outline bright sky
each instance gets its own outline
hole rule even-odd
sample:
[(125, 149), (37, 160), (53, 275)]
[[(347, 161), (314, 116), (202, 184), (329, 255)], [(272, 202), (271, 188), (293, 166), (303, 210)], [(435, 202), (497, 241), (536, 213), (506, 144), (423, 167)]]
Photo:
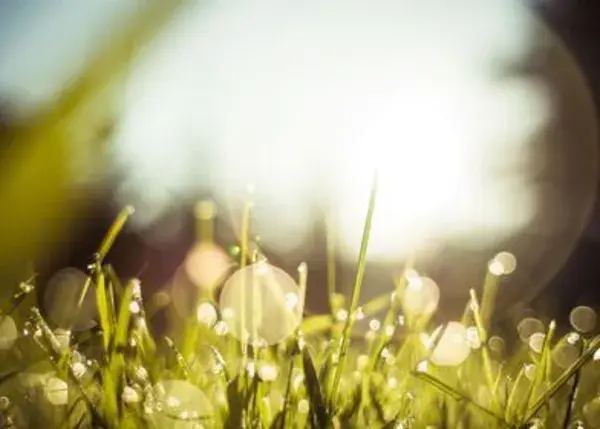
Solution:
[[(345, 246), (351, 255), (358, 248), (373, 169), (377, 168), (382, 179), (371, 248), (372, 256), (398, 255), (423, 239), (453, 239), (476, 247), (480, 236), (502, 238), (518, 231), (531, 219), (536, 201), (528, 182), (533, 165), (530, 140), (551, 115), (550, 94), (543, 83), (513, 76), (499, 77), (500, 66), (522, 60), (532, 45), (536, 24), (517, 0), (457, 0), (451, 4), (434, 1), (345, 0), (259, 1), (194, 1), (152, 45), (133, 69), (124, 98), (124, 113), (114, 140), (114, 162), (127, 175), (120, 192), (121, 202), (136, 205), (138, 226), (145, 227), (182, 200), (208, 189), (229, 205), (238, 205), (250, 183), (255, 187), (255, 229), (267, 243), (289, 251), (301, 244), (311, 223), (314, 205), (325, 202), (336, 209)], [(0, 27), (0, 97), (16, 99), (23, 110), (49, 99), (78, 69), (88, 54), (135, 8), (136, 2), (92, 0), (52, 2), (13, 2)]]
[(302, 242), (315, 204), (326, 200), (337, 209), (342, 235), (351, 253), (358, 248), (373, 169), (380, 169), (381, 187), (371, 250), (373, 256), (397, 255), (423, 238), (456, 236), (467, 241), (479, 233), (502, 236), (513, 232), (530, 221), (534, 202), (525, 174), (531, 165), (526, 143), (550, 115), (547, 91), (541, 83), (511, 76), (499, 78), (499, 67), (524, 58), (531, 46), (534, 23), (518, 2), (463, 0), (448, 4), (431, 1), (306, 0), (285, 2), (265, 0), (258, 2), (230, 1), (199, 3), (182, 14), (133, 71), (126, 99), (125, 116), (117, 131), (116, 158), (130, 175), (122, 190), (123, 199), (142, 207), (148, 223), (181, 197), (208, 188), (230, 203), (242, 200), (249, 184), (254, 185), (256, 202), (255, 228), (265, 242), (289, 251)]

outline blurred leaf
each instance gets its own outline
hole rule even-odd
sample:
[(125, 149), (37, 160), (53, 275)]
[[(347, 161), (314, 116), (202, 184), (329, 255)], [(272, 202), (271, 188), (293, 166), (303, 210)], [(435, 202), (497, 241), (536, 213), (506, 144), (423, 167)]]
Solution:
[(313, 361), (307, 348), (303, 348), (302, 355), (305, 378), (305, 383), (311, 406), (311, 415), (314, 426), (319, 429), (326, 429), (329, 422), (330, 421), (320, 383), (317, 377), (317, 373)]

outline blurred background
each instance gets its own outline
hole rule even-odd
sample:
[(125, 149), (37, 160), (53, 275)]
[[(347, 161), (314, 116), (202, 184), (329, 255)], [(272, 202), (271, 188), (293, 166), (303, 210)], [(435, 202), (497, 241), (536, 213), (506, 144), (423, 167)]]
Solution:
[(224, 247), (239, 241), (243, 206), (249, 184), (254, 186), (253, 230), (270, 261), (293, 275), (302, 260), (309, 265), (308, 310), (314, 313), (327, 311), (327, 234), (335, 239), (338, 290), (350, 291), (373, 170), (380, 169), (380, 187), (363, 300), (388, 292), (408, 255), (416, 252), (417, 267), (440, 285), (442, 318), (461, 315), (470, 288), (482, 284), (488, 260), (504, 249), (516, 254), (519, 269), (501, 288), (497, 322), (511, 324), (528, 315), (565, 320), (571, 308), (579, 304), (600, 306), (600, 207), (597, 188), (598, 144), (596, 107), (600, 93), (600, 7), (592, 1), (481, 2), (466, 0), (447, 11), (434, 2), (361, 2), (305, 2), (298, 4), (175, 1), (81, 2), (5, 0), (0, 5), (0, 269), (4, 295), (35, 270), (41, 290), (56, 271), (67, 266), (85, 269), (112, 220), (123, 206), (133, 203), (137, 212), (108, 259), (122, 277), (140, 276), (148, 293), (169, 284), (185, 261), (196, 240), (195, 202), (208, 197), (216, 200), (216, 240)]

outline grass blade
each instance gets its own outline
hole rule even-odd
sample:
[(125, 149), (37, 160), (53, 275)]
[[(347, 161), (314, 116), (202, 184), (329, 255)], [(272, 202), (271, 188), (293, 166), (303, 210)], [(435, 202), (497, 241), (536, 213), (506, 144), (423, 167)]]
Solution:
[(317, 377), (317, 373), (313, 361), (307, 348), (302, 349), (302, 356), (304, 372), (305, 377), (304, 378), (311, 406), (311, 414), (314, 426), (319, 429), (326, 429), (329, 421), (330, 421), (320, 383)]

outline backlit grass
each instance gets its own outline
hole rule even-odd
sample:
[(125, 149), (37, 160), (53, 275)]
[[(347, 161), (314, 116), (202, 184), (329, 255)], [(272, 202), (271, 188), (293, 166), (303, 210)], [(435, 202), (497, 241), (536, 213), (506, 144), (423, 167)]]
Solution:
[[(348, 301), (336, 292), (334, 264), (329, 264), (328, 287), (331, 313), (279, 322), (297, 322), (290, 335), (275, 344), (260, 340), (260, 320), (241, 317), (241, 327), (220, 303), (216, 293), (201, 292), (190, 296), (197, 311), (181, 316), (172, 311), (171, 298), (163, 291), (145, 298), (140, 280), (120, 278), (106, 261), (111, 247), (133, 210), (128, 207), (120, 214), (92, 259), (78, 300), (62, 323), (47, 319), (32, 298), (36, 285), (35, 275), (17, 286), (12, 300), (0, 308), (0, 427), (115, 428), (335, 428), (352, 427), (391, 428), (543, 428), (600, 427), (600, 353), (600, 336), (593, 336), (596, 314), (588, 307), (579, 307), (571, 313), (572, 332), (558, 338), (554, 321), (545, 326), (535, 319), (522, 321), (517, 332), (503, 334), (520, 335), (519, 347), (508, 355), (498, 334), (489, 330), (498, 282), (515, 267), (505, 253), (491, 261), (481, 292), (472, 290), (462, 319), (435, 326), (431, 322), (439, 297), (435, 283), (414, 271), (410, 260), (397, 280), (394, 292), (359, 306), (372, 214), (375, 209), (375, 186), (369, 207), (352, 295)], [(269, 266), (260, 251), (248, 245), (251, 211), (247, 206), (241, 243), (230, 252), (238, 269)], [(73, 329), (88, 293), (95, 297), (97, 309), (96, 327), (82, 331)], [(304, 305), (308, 271), (303, 263), (296, 279), (298, 290), (291, 306)], [(171, 314), (166, 335), (155, 335), (153, 318), (160, 310)], [(209, 214), (200, 219), (200, 240), (213, 241)], [(254, 314), (269, 311), (254, 302), (243, 310)], [(289, 304), (289, 294), (279, 302), (284, 307)], [(359, 321), (367, 330), (354, 329)], [(331, 246), (327, 254), (333, 259), (334, 250)], [(24, 314), (25, 322), (14, 323)], [(381, 321), (373, 315), (385, 313)]]

